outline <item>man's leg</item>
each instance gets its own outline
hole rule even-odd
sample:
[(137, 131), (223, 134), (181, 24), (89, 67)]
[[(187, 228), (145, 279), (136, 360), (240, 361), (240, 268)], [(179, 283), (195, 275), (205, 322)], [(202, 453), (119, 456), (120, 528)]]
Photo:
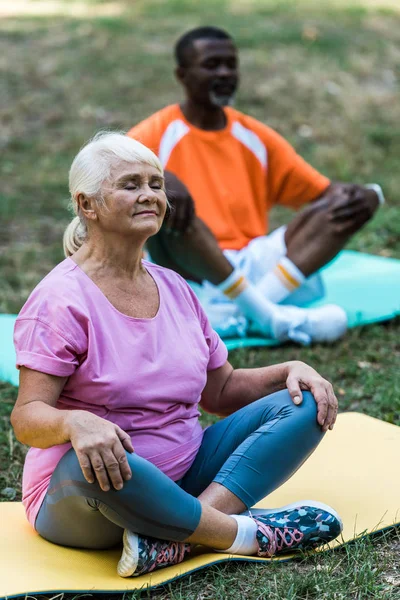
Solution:
[(215, 237), (205, 223), (198, 218), (194, 218), (191, 228), (183, 234), (177, 235), (163, 227), (157, 235), (149, 238), (147, 244), (151, 257), (157, 264), (174, 270), (186, 279), (198, 282), (205, 280), (217, 286), (227, 279), (233, 271), (233, 267), (221, 250)]
[(177, 236), (163, 228), (157, 235), (149, 239), (147, 245), (152, 259), (158, 264), (174, 270), (187, 279), (198, 282), (205, 280), (218, 287), (220, 291), (236, 304), (248, 320), (256, 323), (259, 331), (268, 337), (273, 337), (273, 323), (276, 319), (276, 309), (246, 278), (240, 270), (234, 268), (219, 247), (216, 238), (203, 221), (195, 217), (190, 229), (184, 233)]
[(359, 228), (350, 228), (340, 233), (330, 218), (330, 213), (328, 209), (328, 203), (322, 199), (312, 204), (293, 219), (286, 229), (285, 240), (287, 248), (287, 257), (299, 268), (306, 278), (315, 272), (332, 260), (341, 250)]
[(281, 302), (300, 287), (308, 277), (332, 260), (343, 248), (359, 227), (350, 227), (343, 231), (338, 232), (337, 227), (330, 218), (327, 200), (321, 199), (308, 206), (289, 223), (285, 233), (286, 255), (282, 257), (275, 267), (261, 278), (257, 285), (258, 289), (273, 302)]
[(308, 344), (312, 341), (332, 342), (345, 333), (347, 321), (344, 311), (331, 305), (317, 309), (302, 309), (294, 307), (277, 307), (275, 301), (257, 285), (251, 284), (239, 268), (234, 268), (219, 247), (215, 237), (206, 225), (196, 217), (193, 222), (190, 230), (176, 237), (163, 229), (147, 243), (153, 259), (160, 264), (176, 271), (186, 278), (197, 281), (206, 279), (212, 284), (218, 287), (220, 291), (239, 308), (241, 312), (252, 325), (252, 330), (267, 337), (271, 337), (283, 341), (290, 339), (302, 344)]

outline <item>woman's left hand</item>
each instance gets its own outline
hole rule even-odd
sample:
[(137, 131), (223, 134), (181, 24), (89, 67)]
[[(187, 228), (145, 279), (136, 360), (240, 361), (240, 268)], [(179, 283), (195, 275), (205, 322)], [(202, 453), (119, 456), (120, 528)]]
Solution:
[(302, 402), (302, 390), (307, 390), (312, 393), (317, 404), (317, 420), (323, 431), (332, 430), (335, 422), (338, 410), (338, 402), (330, 382), (320, 376), (313, 368), (302, 362), (298, 361), (289, 362), (288, 369), (288, 375), (286, 381), (286, 386), (295, 404), (298, 405)]

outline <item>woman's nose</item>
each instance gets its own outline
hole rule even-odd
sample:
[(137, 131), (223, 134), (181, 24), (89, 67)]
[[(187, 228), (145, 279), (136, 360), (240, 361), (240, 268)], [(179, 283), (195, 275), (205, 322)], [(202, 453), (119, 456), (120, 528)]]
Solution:
[(152, 202), (157, 200), (157, 194), (155, 190), (147, 184), (143, 186), (143, 187), (140, 194), (139, 193), (138, 201), (144, 202), (147, 201), (152, 201)]

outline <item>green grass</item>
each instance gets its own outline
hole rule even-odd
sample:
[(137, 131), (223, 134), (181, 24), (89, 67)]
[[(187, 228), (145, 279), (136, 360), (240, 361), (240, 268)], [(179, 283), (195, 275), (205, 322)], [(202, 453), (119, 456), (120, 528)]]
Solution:
[[(172, 44), (189, 27), (209, 23), (219, 23), (234, 35), (241, 50), (243, 77), (237, 106), (280, 131), (308, 161), (332, 178), (361, 182), (376, 181), (383, 184), (389, 203), (349, 245), (353, 249), (400, 258), (400, 168), (400, 104), (398, 100), (400, 69), (400, 11), (395, 1), (361, 0), (331, 2), (260, 0), (151, 0), (119, 3), (114, 17), (105, 11), (110, 2), (59, 2), (60, 13), (3, 18), (0, 24), (0, 153), (0, 312), (17, 312), (36, 283), (62, 258), (61, 236), (69, 220), (67, 174), (71, 160), (83, 142), (101, 128), (127, 129), (137, 121), (181, 96), (173, 76)], [(239, 598), (280, 600), (399, 599), (399, 533), (390, 532), (372, 539), (364, 539), (332, 553), (285, 564), (259, 565), (234, 564), (212, 568), (141, 597), (166, 600)], [(331, 347), (300, 348), (292, 346), (274, 349), (236, 351), (230, 356), (234, 365), (252, 367), (298, 358), (310, 363), (334, 383), (342, 410), (356, 410), (400, 425), (400, 318), (389, 323), (350, 331), (345, 340)], [(0, 383), (0, 499), (19, 498), (24, 449), (13, 437), (8, 420), (17, 391), (10, 385)], [(272, 216), (273, 226), (289, 221), (290, 212), (277, 209)], [(75, 16), (61, 13), (86, 4), (89, 12)], [(115, 600), (138, 598), (138, 594), (114, 595)]]

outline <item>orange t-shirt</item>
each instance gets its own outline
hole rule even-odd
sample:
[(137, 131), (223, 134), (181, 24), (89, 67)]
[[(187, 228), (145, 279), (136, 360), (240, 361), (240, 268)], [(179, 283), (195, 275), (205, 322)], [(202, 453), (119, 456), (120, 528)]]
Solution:
[(164, 108), (132, 128), (128, 134), (154, 151), (159, 157), (164, 169), (173, 172), (188, 188), (195, 203), (197, 215), (209, 226), (223, 249), (241, 249), (256, 237), (266, 234), (268, 229), (268, 210), (276, 203), (296, 208), (317, 198), (328, 186), (330, 181), (306, 163), (282, 137), (270, 128), (256, 120), (232, 108), (224, 108), (227, 120), (225, 128), (218, 131), (205, 131), (191, 125), (185, 118), (178, 104)]

